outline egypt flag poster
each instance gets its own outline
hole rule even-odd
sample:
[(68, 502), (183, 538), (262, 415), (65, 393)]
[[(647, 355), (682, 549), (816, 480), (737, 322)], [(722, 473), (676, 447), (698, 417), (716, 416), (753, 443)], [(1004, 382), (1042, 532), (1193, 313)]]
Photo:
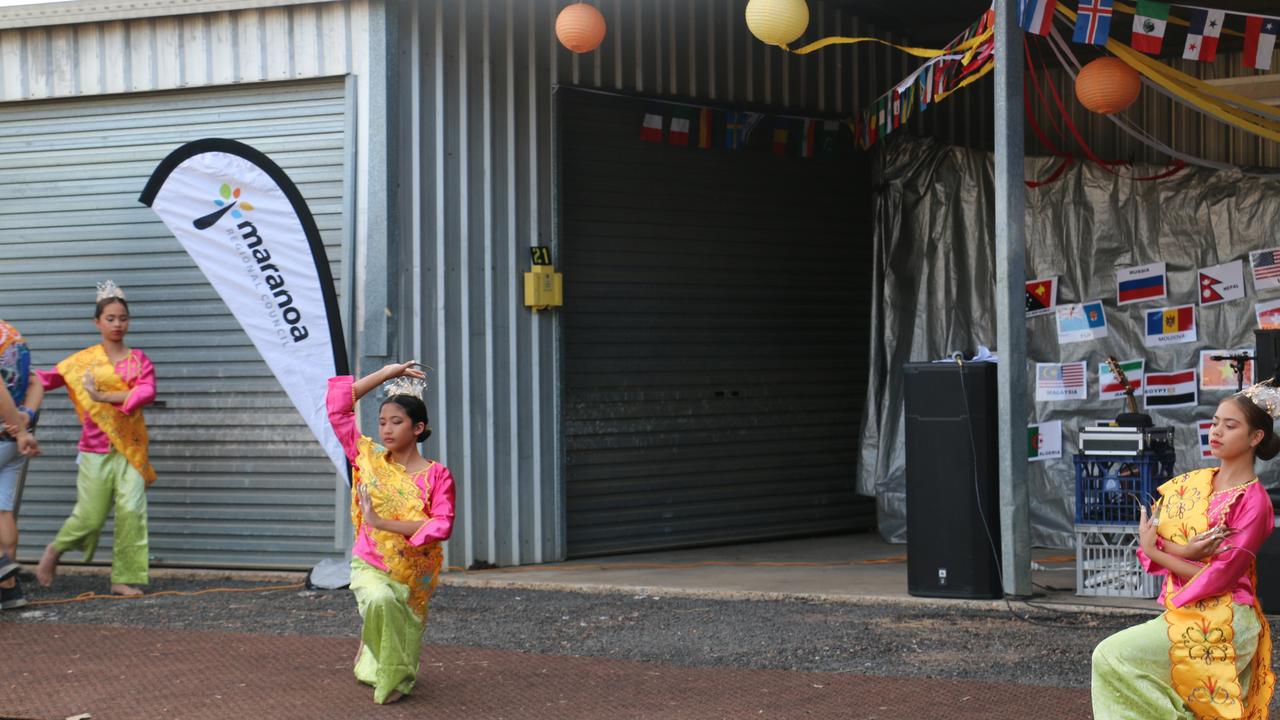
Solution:
[(1062, 458), (1062, 420), (1028, 425), (1028, 460), (1034, 462), (1058, 458)]
[[(1107, 362), (1101, 362), (1098, 369), (1100, 396), (1101, 400), (1122, 399), (1126, 397), (1126, 384), (1120, 382), (1111, 369)], [(1135, 397), (1143, 395), (1143, 382), (1145, 363), (1144, 359), (1125, 360), (1118, 363), (1125, 377), (1128, 388), (1132, 388)]]
[(1202, 307), (1243, 298), (1245, 294), (1242, 262), (1238, 260), (1227, 263), (1200, 269), (1198, 273), (1199, 302)]
[[(1216, 360), (1212, 358), (1230, 355), (1253, 355), (1252, 348), (1244, 348), (1235, 350), (1200, 350), (1199, 374), (1200, 378), (1200, 388), (1204, 390), (1224, 390), (1237, 391), (1238, 381), (1231, 362), (1226, 360)], [(1243, 384), (1247, 387), (1254, 384), (1254, 362), (1245, 363)]]
[(1190, 305), (1145, 311), (1145, 335), (1144, 342), (1147, 347), (1157, 347), (1180, 343), (1193, 342), (1197, 340), (1195, 306)]
[(1058, 278), (1054, 277), (1026, 281), (1026, 317), (1032, 317), (1054, 313), (1056, 306)]
[(1202, 420), (1197, 423), (1200, 453), (1200, 459), (1212, 459), (1212, 454), (1210, 444), (1210, 434), (1213, 424), (1213, 420)]
[(1167, 295), (1166, 265), (1162, 262), (1138, 266), (1116, 268), (1117, 294), (1117, 304), (1122, 305), (1133, 303), (1164, 299)]
[(1280, 329), (1280, 300), (1270, 300), (1261, 302), (1255, 304), (1255, 314), (1259, 329)]
[(1146, 409), (1172, 408), (1198, 405), (1198, 394), (1196, 378), (1196, 369), (1190, 369), (1165, 373), (1146, 373), (1145, 379), (1144, 405)]

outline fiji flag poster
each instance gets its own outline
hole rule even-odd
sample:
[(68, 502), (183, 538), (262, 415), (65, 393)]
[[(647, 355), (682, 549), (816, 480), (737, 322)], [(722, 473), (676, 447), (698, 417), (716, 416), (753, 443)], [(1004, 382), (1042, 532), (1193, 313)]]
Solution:
[(1195, 305), (1181, 306), (1145, 311), (1146, 327), (1144, 343), (1148, 347), (1156, 347), (1180, 343), (1195, 342), (1197, 337), (1195, 311)]
[(1085, 303), (1061, 305), (1056, 308), (1057, 325), (1059, 342), (1063, 344), (1088, 341), (1106, 337), (1108, 333), (1104, 310), (1101, 300)]

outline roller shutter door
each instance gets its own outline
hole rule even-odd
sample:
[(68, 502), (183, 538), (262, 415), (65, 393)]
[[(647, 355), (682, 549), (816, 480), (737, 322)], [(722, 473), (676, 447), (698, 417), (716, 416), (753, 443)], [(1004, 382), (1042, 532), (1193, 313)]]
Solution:
[(558, 110), (561, 264), (565, 273), (564, 344), (564, 422), (569, 555), (577, 556), (778, 538), (873, 527), (873, 500), (855, 495), (858, 424), (865, 391), (871, 266), (870, 211), (862, 156), (830, 160), (777, 157), (768, 152), (673, 147), (639, 141), (644, 102), (562, 90)]
[[(19, 327), (30, 342), (35, 363), (43, 369), (99, 339), (91, 321), (95, 282), (110, 277), (126, 290), (133, 316), (128, 344), (145, 350), (156, 364), (160, 405), (146, 410), (153, 462), (160, 477), (148, 492), (151, 551), (154, 564), (298, 568), (341, 554), (338, 511), (342, 481), (234, 318), (164, 224), (136, 200), (156, 163), (182, 143), (207, 136), (237, 139), (266, 152), (294, 179), (315, 215), (338, 284), (341, 289), (346, 105), (343, 81), (330, 80), (66, 101), (0, 103), (0, 316)], [(38, 435), (46, 453), (31, 464), (20, 514), (21, 555), (31, 558), (50, 540), (74, 504), (76, 440), (80, 431), (64, 390), (51, 393)], [(110, 521), (97, 560), (110, 561)]]

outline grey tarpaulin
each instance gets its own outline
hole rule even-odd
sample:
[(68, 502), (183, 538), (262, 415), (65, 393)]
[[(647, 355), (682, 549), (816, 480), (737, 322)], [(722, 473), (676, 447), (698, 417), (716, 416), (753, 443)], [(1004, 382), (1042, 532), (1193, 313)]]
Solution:
[[(1157, 174), (1160, 168), (1121, 169), (1119, 177), (1093, 164), (1075, 165), (1053, 184), (1026, 192), (1027, 279), (1059, 276), (1058, 303), (1103, 300), (1110, 334), (1096, 341), (1059, 345), (1052, 314), (1027, 320), (1029, 394), (1034, 399), (1034, 362), (1089, 361), (1089, 400), (1030, 404), (1031, 421), (1063, 420), (1063, 459), (1032, 463), (1029, 474), (1033, 544), (1068, 548), (1073, 543), (1074, 471), (1071, 461), (1080, 425), (1111, 418), (1123, 410), (1123, 401), (1099, 401), (1097, 366), (1110, 353), (1121, 359), (1145, 358), (1147, 373), (1196, 368), (1200, 350), (1254, 347), (1254, 303), (1259, 299), (1248, 270), (1248, 251), (1280, 246), (1280, 180), (1248, 177), (1238, 172), (1188, 169), (1169, 179), (1144, 183), (1131, 177)], [(877, 498), (879, 530), (888, 541), (905, 542), (904, 422), (901, 369), (904, 362), (936, 359), (956, 350), (972, 354), (980, 344), (995, 348), (994, 181), (990, 154), (945, 146), (930, 140), (897, 136), (881, 144), (876, 165), (875, 281), (872, 302), (870, 375), (862, 428), (858, 491)], [(1142, 310), (1197, 302), (1198, 268), (1244, 259), (1247, 298), (1197, 309), (1198, 341), (1158, 348), (1143, 347)], [(1195, 421), (1208, 418), (1226, 391), (1200, 391), (1200, 405), (1150, 413), (1157, 424), (1175, 426), (1179, 470), (1201, 467)], [(1115, 267), (1167, 262), (1168, 300), (1116, 307)], [(1027, 179), (1045, 178), (1059, 162), (1056, 158), (1027, 158)], [(1280, 459), (1258, 468), (1268, 486), (1279, 478)], [(1274, 288), (1262, 297), (1280, 297)]]

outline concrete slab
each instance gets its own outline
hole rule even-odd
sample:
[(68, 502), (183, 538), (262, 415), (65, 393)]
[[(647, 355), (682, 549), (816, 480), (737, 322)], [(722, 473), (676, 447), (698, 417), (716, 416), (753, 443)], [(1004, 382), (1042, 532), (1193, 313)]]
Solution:
[[(907, 546), (887, 543), (875, 533), (866, 533), (626, 555), (480, 571), (451, 571), (441, 581), (458, 585), (608, 592), (624, 592), (730, 598), (771, 597), (804, 597), (843, 602), (887, 602), (1002, 607), (1004, 601), (958, 600), (913, 597), (907, 593)], [(1075, 551), (1071, 549), (1037, 549), (1033, 551), (1033, 578), (1039, 595), (1031, 601), (1064, 609), (1078, 608), (1101, 611), (1158, 612), (1152, 599), (1083, 597), (1075, 594)]]

